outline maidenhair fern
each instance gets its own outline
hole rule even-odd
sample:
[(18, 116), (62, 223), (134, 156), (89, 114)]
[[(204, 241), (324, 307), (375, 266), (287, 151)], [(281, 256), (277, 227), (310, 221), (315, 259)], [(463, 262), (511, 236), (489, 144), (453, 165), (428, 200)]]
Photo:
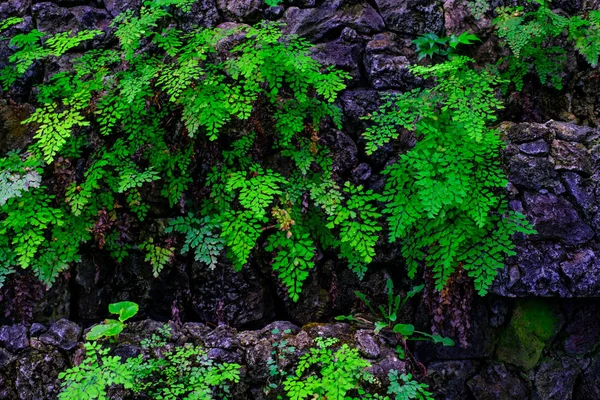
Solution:
[(505, 64), (505, 73), (508, 78), (515, 83), (517, 90), (522, 90), (524, 76), (531, 71), (535, 71), (543, 84), (548, 82), (557, 89), (561, 89), (563, 84), (562, 79), (563, 71), (566, 61), (566, 49), (553, 45), (552, 41), (561, 35), (565, 35), (574, 45), (576, 50), (594, 67), (598, 64), (600, 53), (600, 11), (591, 11), (588, 20), (579, 16), (568, 17), (555, 13), (550, 7), (550, 1), (542, 0), (528, 0), (537, 4), (535, 11), (525, 11), (522, 6), (514, 7), (500, 7), (496, 9), (498, 15), (494, 22), (498, 36), (506, 42), (512, 53), (508, 58), (499, 61)]
[[(507, 255), (514, 254), (511, 236), (516, 232), (530, 233), (531, 229), (521, 214), (509, 212), (502, 192), (507, 184), (500, 162), (499, 155), (503, 145), (498, 132), (488, 127), (495, 119), (494, 112), (502, 107), (494, 95), (494, 85), (500, 82), (498, 78), (484, 70), (475, 70), (470, 67), (471, 60), (466, 57), (455, 57), (451, 61), (429, 67), (413, 67), (412, 72), (425, 78), (436, 78), (437, 84), (433, 89), (425, 89), (387, 98), (386, 105), (371, 117), (375, 125), (366, 133), (368, 151), (392, 139), (400, 128), (414, 130), (418, 138), (416, 146), (386, 169), (387, 180), (382, 198), (386, 205), (383, 212), (387, 215), (390, 242), (400, 241), (402, 253), (407, 262), (409, 276), (414, 277), (420, 264), (432, 269), (437, 289), (441, 290), (456, 268), (463, 267), (473, 279), (480, 294), (485, 294)], [(410, 107), (418, 107), (419, 113), (403, 113)]]

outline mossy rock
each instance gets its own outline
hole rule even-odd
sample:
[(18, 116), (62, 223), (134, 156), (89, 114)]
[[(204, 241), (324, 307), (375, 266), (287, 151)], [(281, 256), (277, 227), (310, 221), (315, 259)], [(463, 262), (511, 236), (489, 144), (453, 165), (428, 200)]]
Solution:
[(512, 364), (526, 370), (530, 370), (537, 364), (544, 349), (556, 335), (564, 322), (564, 318), (556, 306), (546, 299), (528, 299), (518, 301), (511, 320), (508, 326), (501, 336), (496, 352), (497, 357), (500, 361)]

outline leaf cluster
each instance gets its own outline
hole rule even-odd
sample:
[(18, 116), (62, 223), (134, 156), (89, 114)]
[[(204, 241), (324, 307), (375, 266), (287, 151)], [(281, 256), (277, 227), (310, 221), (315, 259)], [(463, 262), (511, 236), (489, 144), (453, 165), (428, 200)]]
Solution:
[(505, 257), (514, 254), (511, 238), (515, 232), (531, 233), (532, 229), (521, 214), (508, 212), (506, 201), (502, 193), (507, 183), (499, 158), (503, 144), (497, 131), (488, 127), (495, 119), (495, 111), (503, 107), (495, 97), (494, 88), (501, 80), (485, 70), (477, 70), (470, 67), (471, 59), (458, 55), (447, 62), (429, 67), (413, 67), (413, 73), (426, 78), (434, 78), (437, 83), (435, 87), (389, 97), (381, 109), (370, 117), (374, 124), (365, 135), (369, 152), (397, 136), (400, 129), (414, 130), (418, 139), (416, 146), (383, 171), (387, 178), (382, 198), (386, 205), (383, 212), (387, 215), (390, 242), (400, 241), (401, 251), (407, 262), (409, 276), (414, 277), (421, 262), (432, 269), (437, 290), (441, 290), (448, 279), (460, 264), (474, 280), (476, 290), (482, 295), (486, 293)]
[(563, 84), (562, 78), (566, 60), (566, 50), (562, 47), (554, 45), (557, 39), (562, 38), (568, 39), (592, 67), (596, 67), (600, 56), (600, 26), (598, 22), (600, 11), (591, 11), (587, 19), (580, 16), (567, 17), (554, 12), (550, 7), (551, 2), (546, 0), (528, 0), (537, 4), (534, 11), (525, 11), (524, 7), (500, 7), (496, 9), (497, 15), (493, 22), (498, 36), (505, 41), (512, 53), (509, 57), (500, 60), (499, 64), (506, 65), (504, 73), (515, 84), (518, 91), (523, 89), (523, 79), (528, 72), (535, 71), (542, 84), (550, 83), (555, 89), (562, 89)]

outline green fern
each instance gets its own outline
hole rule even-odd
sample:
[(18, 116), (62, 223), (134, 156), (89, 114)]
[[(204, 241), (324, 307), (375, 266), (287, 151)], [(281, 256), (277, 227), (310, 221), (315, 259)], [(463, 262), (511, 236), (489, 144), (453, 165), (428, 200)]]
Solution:
[(524, 7), (500, 7), (496, 9), (498, 15), (494, 22), (499, 37), (505, 40), (512, 52), (512, 56), (499, 60), (499, 64), (506, 63), (505, 74), (515, 84), (518, 91), (522, 90), (524, 76), (532, 70), (536, 72), (542, 85), (549, 81), (555, 89), (562, 89), (562, 75), (566, 61), (566, 50), (560, 47), (550, 45), (551, 41), (561, 35), (568, 35), (569, 40), (573, 42), (576, 50), (594, 67), (598, 64), (598, 59), (600, 55), (600, 27), (595, 21), (597, 17), (597, 11), (590, 12), (590, 20), (577, 16), (567, 17), (554, 13), (550, 7), (550, 1), (535, 0), (539, 5), (535, 11), (524, 11)]
[[(394, 136), (388, 133), (397, 128), (414, 129), (419, 139), (415, 147), (386, 169), (387, 180), (382, 198), (386, 205), (384, 212), (388, 217), (390, 242), (401, 241), (401, 251), (407, 262), (409, 276), (414, 277), (421, 262), (432, 269), (437, 289), (441, 290), (456, 268), (462, 266), (474, 280), (476, 288), (481, 295), (486, 293), (505, 257), (514, 254), (510, 238), (514, 232), (532, 233), (530, 226), (519, 214), (507, 212), (506, 201), (501, 194), (507, 183), (498, 157), (503, 144), (497, 131), (488, 128), (488, 124), (495, 120), (494, 112), (502, 107), (494, 95), (493, 86), (502, 81), (485, 71), (475, 71), (468, 66), (472, 60), (465, 57), (456, 57), (450, 61), (430, 67), (415, 67), (411, 69), (416, 75), (436, 79), (437, 85), (433, 88), (389, 98), (382, 109), (372, 117), (375, 124), (369, 131), (367, 147), (386, 142)], [(406, 109), (407, 105), (419, 105), (418, 119), (409, 114), (412, 119), (396, 111)], [(385, 136), (371, 139), (379, 127)]]

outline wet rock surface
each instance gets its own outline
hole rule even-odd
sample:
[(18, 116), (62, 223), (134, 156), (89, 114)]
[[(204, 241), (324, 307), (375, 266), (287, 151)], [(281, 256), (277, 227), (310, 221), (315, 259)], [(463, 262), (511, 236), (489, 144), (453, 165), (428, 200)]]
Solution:
[[(427, 381), (440, 399), (600, 399), (600, 261), (600, 132), (597, 128), (600, 80), (596, 70), (573, 72), (563, 94), (543, 88), (525, 89), (540, 97), (543, 108), (528, 108), (526, 93), (509, 106), (506, 117), (518, 121), (530, 116), (534, 123), (507, 123), (500, 125), (507, 143), (504, 162), (511, 185), (511, 207), (526, 214), (539, 233), (529, 238), (518, 238), (516, 254), (500, 272), (491, 291), (505, 298), (490, 306), (475, 302), (467, 347), (431, 349), (430, 345), (410, 347), (426, 364)], [(57, 375), (72, 363), (83, 329), (105, 317), (110, 302), (133, 299), (141, 303), (141, 314), (162, 320), (179, 319), (184, 323), (175, 335), (208, 346), (211, 358), (242, 363), (247, 371), (245, 387), (235, 398), (263, 398), (260, 386), (270, 377), (266, 365), (275, 341), (284, 337), (299, 351), (287, 360), (288, 365), (310, 346), (313, 337), (333, 335), (354, 344), (373, 364), (372, 371), (383, 378), (389, 368), (403, 370), (406, 364), (397, 358), (389, 341), (367, 329), (341, 324), (304, 324), (348, 313), (356, 301), (353, 291), (359, 289), (373, 298), (384, 293), (381, 284), (389, 271), (404, 274), (398, 247), (384, 244), (372, 270), (362, 283), (344, 266), (319, 253), (319, 272), (311, 274), (299, 303), (290, 302), (264, 259), (236, 274), (228, 264), (213, 272), (196, 263), (179, 267), (160, 280), (152, 279), (151, 269), (138, 258), (122, 265), (97, 268), (111, 262), (84, 257), (74, 268), (71, 276), (58, 281), (32, 311), (37, 324), (22, 324), (15, 316), (8, 316), (0, 330), (0, 399), (53, 399), (58, 391)], [(174, 15), (184, 31), (196, 24), (207, 27), (229, 22), (252, 24), (265, 17), (287, 23), (286, 29), (317, 44), (313, 57), (348, 72), (351, 77), (338, 102), (343, 112), (343, 130), (319, 133), (333, 150), (335, 173), (379, 191), (382, 186), (381, 170), (397, 155), (414, 145), (414, 135), (402, 134), (396, 144), (385, 146), (367, 158), (360, 136), (368, 124), (360, 118), (376, 110), (384, 93), (405, 91), (424, 85), (407, 68), (417, 60), (411, 40), (425, 32), (461, 32), (469, 28), (485, 39), (490, 33), (491, 12), (474, 21), (464, 0), (290, 0), (277, 7), (267, 7), (262, 0), (198, 0), (188, 15)], [(66, 30), (97, 29), (110, 33), (109, 23), (122, 11), (141, 6), (142, 0), (62, 0), (41, 2), (10, 0), (0, 2), (0, 20), (10, 16), (24, 16), (24, 22), (12, 28), (9, 34), (25, 32), (35, 27), (49, 33)], [(34, 134), (19, 123), (33, 112), (33, 106), (13, 103), (30, 101), (32, 85), (69, 66), (51, 62), (33, 67), (16, 90), (8, 91), (9, 101), (0, 103), (0, 152), (25, 148)], [(139, 339), (159, 329), (161, 321), (134, 323), (113, 353), (126, 358), (139, 354)], [(552, 4), (567, 13), (600, 8), (597, 0), (571, 2), (556, 0)], [(490, 40), (474, 52), (484, 59), (498, 46)], [(407, 319), (427, 319), (422, 307), (407, 310)], [(527, 305), (532, 297), (563, 298), (549, 304)], [(0, 41), (0, 68), (13, 50)], [(566, 114), (576, 123), (545, 121)], [(493, 7), (515, 3), (511, 1), (493, 1)], [(105, 46), (103, 34), (91, 46)], [(290, 318), (293, 322), (271, 322), (278, 318)]]

